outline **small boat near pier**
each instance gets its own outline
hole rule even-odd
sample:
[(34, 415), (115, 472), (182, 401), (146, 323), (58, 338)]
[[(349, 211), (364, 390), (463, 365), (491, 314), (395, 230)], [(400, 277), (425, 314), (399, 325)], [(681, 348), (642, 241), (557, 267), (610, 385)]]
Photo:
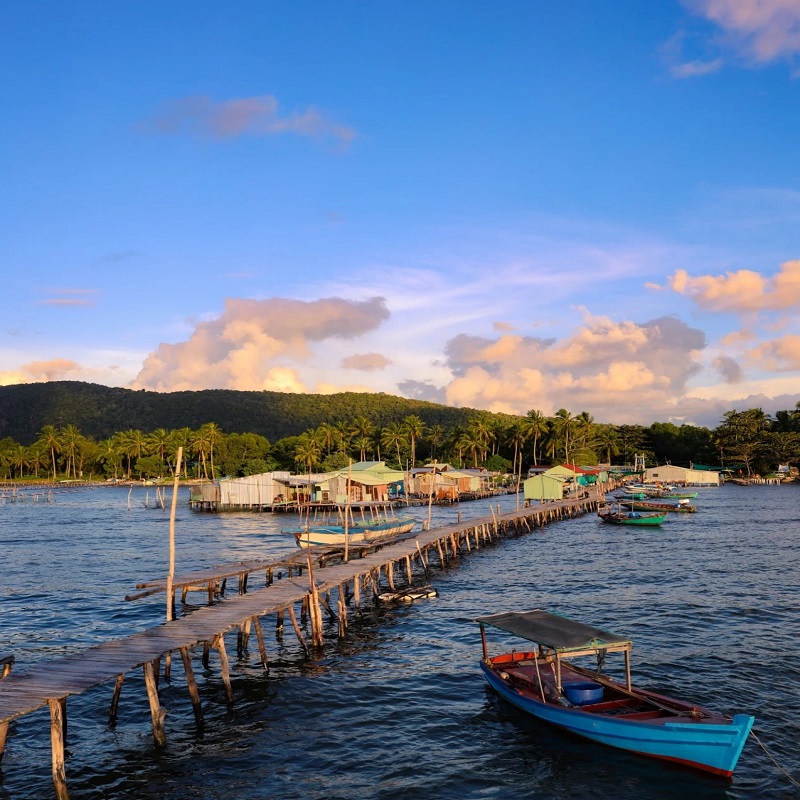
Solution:
[[(754, 722), (754, 716), (740, 713), (732, 717), (686, 702), (632, 686), (630, 674), (630, 651), (633, 643), (627, 638), (539, 609), (530, 611), (501, 613), (478, 617), (483, 649), (480, 666), (489, 685), (500, 697), (532, 716), (590, 740), (641, 755), (674, 762), (727, 778), (732, 775)], [(489, 656), (486, 632), (487, 626), (534, 643), (536, 648)], [(621, 683), (602, 674), (606, 654), (624, 654), (625, 679)], [(596, 669), (586, 669), (563, 659), (596, 656)]]

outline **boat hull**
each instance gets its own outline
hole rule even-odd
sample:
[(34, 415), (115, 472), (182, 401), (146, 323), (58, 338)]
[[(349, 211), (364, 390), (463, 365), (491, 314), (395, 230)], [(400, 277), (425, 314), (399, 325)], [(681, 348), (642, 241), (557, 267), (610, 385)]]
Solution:
[(657, 513), (639, 515), (637, 511), (630, 514), (624, 513), (620, 514), (615, 513), (603, 514), (598, 514), (603, 522), (611, 524), (639, 526), (660, 526), (664, 521), (666, 517), (666, 513), (661, 514)]
[(307, 530), (293, 532), (298, 546), (304, 548), (309, 546), (326, 547), (344, 546), (347, 541), (349, 546), (354, 546), (373, 543), (382, 539), (406, 533), (412, 530), (417, 521), (410, 518), (399, 518), (385, 522), (352, 527), (346, 533), (343, 526), (313, 526)]
[(736, 715), (729, 721), (721, 717), (713, 721), (671, 720), (629, 721), (586, 712), (577, 707), (565, 707), (536, 699), (532, 694), (508, 683), (486, 662), (481, 662), (481, 667), (488, 683), (498, 695), (526, 713), (589, 740), (641, 755), (679, 763), (724, 777), (731, 776), (755, 719), (748, 715)]

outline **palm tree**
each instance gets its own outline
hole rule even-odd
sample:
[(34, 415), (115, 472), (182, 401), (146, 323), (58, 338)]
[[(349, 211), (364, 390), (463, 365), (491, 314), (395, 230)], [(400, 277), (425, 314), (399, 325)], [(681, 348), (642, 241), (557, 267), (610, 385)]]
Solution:
[(402, 460), (400, 452), (400, 445), (406, 443), (406, 438), (405, 433), (401, 427), (397, 422), (390, 422), (383, 430), (381, 436), (381, 442), (386, 448), (396, 447), (398, 463), (398, 467), (402, 470)]
[(325, 447), (326, 451), (326, 455), (330, 455), (333, 443), (337, 441), (339, 434), (339, 432), (335, 425), (323, 421), (317, 429), (317, 433)]
[(192, 453), (199, 456), (202, 465), (204, 478), (208, 480), (208, 473), (206, 463), (206, 453), (210, 450), (211, 444), (208, 438), (208, 433), (202, 425), (201, 428), (193, 432), (190, 441), (190, 448)]
[(164, 428), (159, 428), (146, 435), (146, 439), (148, 450), (153, 454), (159, 456), (163, 466), (166, 461), (166, 454), (171, 441), (172, 434)]
[(61, 437), (57, 429), (52, 425), (46, 425), (43, 428), (37, 441), (50, 452), (52, 465), (52, 478), (55, 482), (56, 474), (56, 463), (55, 454), (61, 452)]
[[(355, 438), (369, 438), (373, 433), (375, 427), (371, 420), (365, 416), (360, 416), (349, 422), (348, 432), (350, 441)], [(361, 450), (361, 461), (365, 461), (365, 451)]]
[(97, 460), (102, 463), (113, 466), (113, 476), (115, 480), (118, 478), (118, 467), (120, 463), (122, 454), (119, 449), (117, 440), (113, 437), (99, 442), (97, 446)]
[(411, 466), (415, 467), (415, 450), (416, 440), (423, 437), (426, 425), (422, 419), (415, 415), (409, 415), (403, 420), (402, 429), (410, 441), (411, 455)]
[(207, 441), (209, 446), (211, 473), (211, 479), (215, 480), (214, 459), (214, 446), (220, 442), (224, 436), (223, 432), (217, 424), (213, 422), (209, 422), (202, 425), (200, 430)]
[(533, 439), (533, 463), (535, 467), (538, 463), (537, 458), (539, 438), (547, 433), (548, 427), (547, 421), (543, 414), (537, 410), (529, 410), (522, 422), (522, 429), (525, 439)]
[[(513, 468), (514, 474), (518, 476), (517, 481), (517, 489), (521, 480), (522, 470), (522, 455), (521, 451), (525, 438), (524, 430), (522, 421), (514, 421), (508, 430), (507, 439), (507, 443), (513, 446), (514, 450), (513, 463)], [(517, 467), (517, 461), (519, 458), (519, 467)]]
[(298, 442), (295, 449), (295, 455), (294, 459), (296, 463), (304, 465), (310, 474), (313, 467), (317, 466), (321, 460), (321, 448), (319, 440), (312, 433), (308, 431), (298, 437)]
[(66, 467), (66, 471), (68, 479), (71, 473), (75, 479), (77, 475), (76, 463), (80, 448), (85, 439), (77, 427), (70, 424), (65, 427), (61, 432), (62, 442), (62, 450), (67, 458)]
[(10, 466), (15, 467), (19, 470), (19, 478), (22, 479), (24, 469), (29, 466), (30, 457), (29, 448), (16, 443), (6, 452), (5, 456)]
[(575, 418), (567, 410), (562, 408), (557, 411), (554, 418), (555, 426), (555, 430), (559, 439), (559, 443), (563, 441), (563, 445), (565, 456), (565, 463), (569, 464), (570, 433), (574, 425)]
[(474, 463), (474, 467), (478, 469), (478, 456), (484, 452), (485, 444), (479, 432), (472, 426), (471, 426), (461, 434), (457, 442), (457, 446), (460, 452), (465, 451), (473, 456)]
[(598, 427), (596, 438), (596, 443), (598, 447), (606, 456), (606, 463), (611, 464), (613, 454), (618, 456), (621, 451), (618, 436), (612, 425), (603, 425)]
[(435, 424), (429, 428), (426, 439), (431, 445), (431, 455), (433, 460), (436, 461), (437, 450), (438, 446), (444, 441), (446, 432), (443, 426), (439, 424)]
[(126, 474), (130, 479), (132, 459), (141, 457), (145, 453), (147, 445), (145, 436), (141, 430), (135, 429), (128, 429), (128, 430), (115, 435), (120, 450), (127, 460), (127, 470)]

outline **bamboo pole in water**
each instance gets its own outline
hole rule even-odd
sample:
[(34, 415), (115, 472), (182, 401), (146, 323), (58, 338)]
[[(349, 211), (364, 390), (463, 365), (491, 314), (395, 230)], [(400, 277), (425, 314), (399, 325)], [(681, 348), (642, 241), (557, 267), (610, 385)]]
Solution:
[(175, 566), (175, 522), (179, 479), (183, 448), (179, 447), (177, 451), (171, 506), (169, 529), (169, 566), (167, 578), (166, 620), (169, 622), (174, 618), (174, 594), (173, 585)]

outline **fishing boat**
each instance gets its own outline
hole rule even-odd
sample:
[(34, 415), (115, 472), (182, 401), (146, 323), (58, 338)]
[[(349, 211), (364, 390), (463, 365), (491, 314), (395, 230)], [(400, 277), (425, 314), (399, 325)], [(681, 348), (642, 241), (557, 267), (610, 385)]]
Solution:
[[(633, 686), (631, 682), (630, 661), (631, 640), (550, 612), (538, 610), (500, 613), (476, 618), (481, 630), (483, 657), (480, 666), (490, 687), (502, 698), (528, 714), (590, 740), (646, 756), (674, 762), (725, 777), (731, 777), (755, 719), (744, 713), (731, 717), (690, 703)], [(491, 627), (533, 643), (537, 646), (529, 650), (514, 650), (489, 657), (486, 627)], [(624, 654), (624, 680), (615, 680), (602, 673), (606, 654)], [(592, 655), (596, 656), (596, 669), (589, 669), (565, 660)]]
[(681, 500), (676, 503), (668, 502), (661, 502), (650, 500), (624, 500), (619, 503), (626, 508), (635, 511), (663, 512), (666, 513), (674, 512), (683, 513), (696, 513), (696, 506), (689, 504), (689, 500)]
[(339, 507), (335, 514), (329, 515), (318, 521), (307, 520), (305, 525), (282, 531), (293, 535), (299, 547), (317, 546), (329, 547), (364, 544), (410, 532), (418, 520), (408, 516), (397, 516), (392, 505), (385, 502), (358, 506), (361, 513), (360, 519), (354, 515), (352, 505), (348, 504)]
[(604, 507), (598, 511), (598, 515), (603, 522), (612, 524), (642, 526), (658, 526), (663, 523), (667, 515), (667, 511), (657, 512), (643, 512), (624, 509), (619, 504), (616, 508)]

